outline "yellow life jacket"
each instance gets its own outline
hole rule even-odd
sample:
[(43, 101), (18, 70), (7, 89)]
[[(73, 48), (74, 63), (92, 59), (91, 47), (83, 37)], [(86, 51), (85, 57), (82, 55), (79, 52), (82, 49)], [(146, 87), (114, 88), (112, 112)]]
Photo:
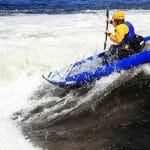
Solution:
[(109, 39), (110, 37), (110, 40), (118, 44), (122, 44), (121, 43), (124, 39), (127, 34), (129, 33), (129, 29), (127, 25), (125, 24), (119, 24), (121, 25), (117, 25), (114, 30), (114, 34), (110, 34)]

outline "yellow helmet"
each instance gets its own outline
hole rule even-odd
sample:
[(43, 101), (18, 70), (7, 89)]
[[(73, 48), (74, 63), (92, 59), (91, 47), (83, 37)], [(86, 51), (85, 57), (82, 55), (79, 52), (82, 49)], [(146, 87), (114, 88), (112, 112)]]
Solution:
[(124, 20), (125, 19), (125, 15), (123, 11), (118, 11), (114, 13), (112, 17), (115, 21), (115, 19), (118, 20)]

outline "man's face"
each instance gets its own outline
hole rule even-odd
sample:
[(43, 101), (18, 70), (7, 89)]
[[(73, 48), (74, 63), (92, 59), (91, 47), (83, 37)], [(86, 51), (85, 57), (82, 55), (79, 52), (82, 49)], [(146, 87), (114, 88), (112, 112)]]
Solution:
[(118, 24), (118, 21), (115, 19), (113, 19), (114, 25), (115, 26), (119, 25)]

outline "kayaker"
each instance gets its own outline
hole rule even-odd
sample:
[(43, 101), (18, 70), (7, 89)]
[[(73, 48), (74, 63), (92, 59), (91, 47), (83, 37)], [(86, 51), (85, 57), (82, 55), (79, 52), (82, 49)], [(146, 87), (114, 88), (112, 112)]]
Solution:
[(116, 11), (112, 16), (112, 20), (107, 20), (108, 23), (113, 25), (115, 29), (114, 28), (114, 33), (112, 33), (108, 31), (104, 32), (109, 36), (109, 39), (113, 42), (117, 44), (115, 45), (111, 45), (107, 53), (109, 60), (111, 55), (112, 59), (121, 59), (128, 56), (136, 53), (140, 51), (144, 47), (145, 43), (143, 37), (135, 34), (134, 26), (128, 21), (125, 21), (125, 15), (123, 11)]

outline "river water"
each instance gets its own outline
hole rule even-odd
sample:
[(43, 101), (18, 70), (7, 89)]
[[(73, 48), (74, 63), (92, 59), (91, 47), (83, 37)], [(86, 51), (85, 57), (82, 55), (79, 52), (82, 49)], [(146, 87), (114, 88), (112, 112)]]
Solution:
[[(0, 70), (0, 118), (1, 122), (0, 127), (0, 150), (18, 150), (16, 149), (26, 150), (46, 149), (51, 150), (76, 150), (81, 149), (90, 150), (113, 149), (149, 149), (150, 129), (150, 104), (149, 100), (150, 94), (150, 68), (149, 64), (144, 65), (125, 72), (115, 73), (107, 77), (105, 77), (93, 84), (79, 89), (71, 90), (65, 90), (52, 86), (41, 78), (41, 74), (47, 74), (49, 71), (58, 70), (75, 61), (103, 51), (104, 36), (103, 32), (105, 29), (105, 10), (93, 10), (86, 13), (60, 14), (28, 14), (18, 13), (0, 16), (0, 59), (1, 63)], [(125, 12), (127, 15), (127, 20), (131, 21), (135, 26), (137, 33), (145, 36), (150, 34), (149, 19), (150, 21), (150, 10), (131, 10)], [(108, 42), (108, 47), (112, 43)], [(112, 27), (108, 28), (113, 31)], [(114, 9), (109, 12), (112, 13)]]

